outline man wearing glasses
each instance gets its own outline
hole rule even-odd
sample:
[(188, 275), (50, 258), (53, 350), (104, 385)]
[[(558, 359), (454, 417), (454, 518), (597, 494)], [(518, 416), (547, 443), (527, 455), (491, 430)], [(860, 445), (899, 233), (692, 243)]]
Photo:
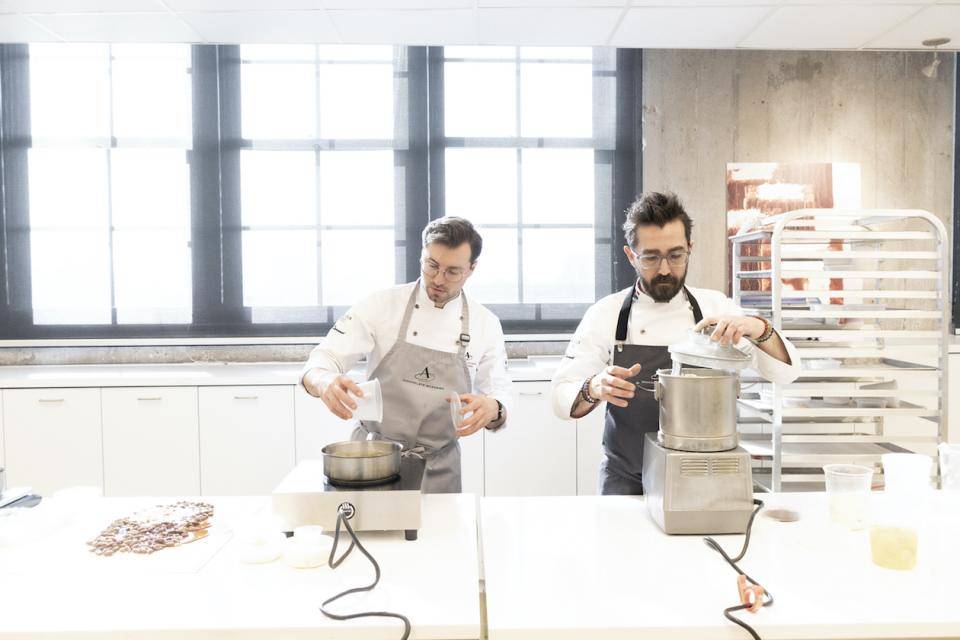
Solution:
[[(495, 430), (505, 425), (513, 384), (507, 375), (504, 338), (500, 320), (478, 302), (468, 300), (462, 288), (475, 270), (483, 241), (470, 222), (462, 218), (446, 217), (430, 222), (423, 231), (422, 276), (414, 282), (373, 293), (342, 316), (321, 343), (311, 353), (300, 381), (308, 393), (321, 399), (334, 415), (350, 420), (363, 390), (345, 374), (365, 355), (367, 359), (367, 378), (380, 381), (383, 401), (383, 422), (362, 421), (352, 435), (354, 439), (378, 438), (402, 443), (406, 449), (423, 448), (427, 462), (422, 489), (433, 494), (461, 491), (460, 449), (457, 438), (469, 436), (484, 428)], [(454, 427), (448, 402), (451, 392), (456, 392), (463, 406), (460, 424)]]
[(606, 297), (591, 306), (585, 314), (554, 377), (552, 395), (556, 415), (569, 419), (582, 417), (605, 401), (606, 407), (603, 442), (605, 456), (600, 468), (599, 487), (601, 494), (642, 495), (641, 477), (644, 434), (658, 430), (659, 417), (658, 404), (652, 393), (636, 390), (636, 381), (649, 381), (658, 369), (672, 367), (667, 345), (684, 341), (686, 332), (716, 325), (710, 337), (724, 344), (733, 344), (753, 356), (752, 367), (768, 380), (786, 384), (796, 379), (801, 363), (793, 346), (782, 339), (764, 318), (744, 315), (744, 311), (721, 292), (684, 286), (687, 268), (693, 246), (691, 239), (692, 222), (676, 195), (647, 192), (629, 207), (624, 227), (627, 245), (623, 248), (638, 277), (635, 284), (629, 288)]

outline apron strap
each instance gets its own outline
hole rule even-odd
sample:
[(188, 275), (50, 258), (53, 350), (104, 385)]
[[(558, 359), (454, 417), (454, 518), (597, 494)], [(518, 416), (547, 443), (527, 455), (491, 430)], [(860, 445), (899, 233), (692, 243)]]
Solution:
[(700, 306), (698, 302), (689, 290), (684, 285), (683, 290), (691, 306), (694, 318), (695, 323), (698, 323), (703, 320), (703, 315)]
[(397, 338), (397, 342), (404, 342), (408, 331), (414, 308), (416, 304), (417, 295), (422, 281), (418, 278), (406, 306), (404, 314), (399, 330)]
[(462, 300), (461, 321), (461, 331), (457, 343), (459, 345), (458, 354), (461, 359), (465, 357), (466, 350), (471, 340), (469, 332), (469, 308), (465, 293), (462, 289), (460, 295)]
[[(626, 341), (629, 316), (636, 290), (636, 284), (627, 294), (622, 303), (619, 313), (615, 337), (616, 342), (622, 344)], [(683, 291), (690, 303), (695, 323), (698, 323), (704, 318), (699, 303), (689, 290), (684, 286)]]
[[(458, 354), (461, 358), (465, 356), (466, 351), (471, 339), (469, 332), (469, 309), (465, 292), (461, 291), (460, 295), (462, 299), (461, 322), (460, 334), (457, 339), (458, 349)], [(397, 342), (406, 342), (406, 338), (419, 290), (421, 286), (421, 280), (418, 278), (407, 304), (398, 334), (397, 338)]]
[(636, 289), (636, 284), (628, 293), (622, 303), (619, 314), (615, 337), (615, 341), (622, 344), (626, 341), (629, 316)]

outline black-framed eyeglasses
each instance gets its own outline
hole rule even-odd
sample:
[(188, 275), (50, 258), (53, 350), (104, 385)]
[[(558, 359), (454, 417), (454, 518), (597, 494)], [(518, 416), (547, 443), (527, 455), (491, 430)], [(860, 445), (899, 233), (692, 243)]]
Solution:
[(634, 254), (641, 268), (645, 270), (650, 270), (659, 269), (664, 259), (666, 259), (669, 266), (675, 268), (685, 266), (689, 259), (690, 252), (686, 250), (677, 250), (669, 252), (665, 255), (657, 253)]
[(423, 274), (431, 278), (435, 277), (442, 272), (445, 279), (449, 282), (455, 283), (461, 281), (466, 275), (468, 270), (461, 267), (449, 267), (441, 269), (439, 264), (431, 259), (421, 259), (421, 265)]

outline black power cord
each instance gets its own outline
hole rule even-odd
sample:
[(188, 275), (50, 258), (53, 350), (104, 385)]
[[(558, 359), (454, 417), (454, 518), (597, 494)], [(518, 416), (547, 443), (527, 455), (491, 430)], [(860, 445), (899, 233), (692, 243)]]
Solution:
[[(743, 576), (752, 585), (759, 586), (763, 590), (764, 600), (762, 604), (763, 607), (771, 606), (774, 601), (772, 594), (739, 568), (737, 564), (745, 555), (749, 545), (753, 522), (758, 512), (763, 508), (764, 504), (762, 500), (754, 499), (753, 502), (756, 507), (751, 514), (746, 527), (744, 542), (740, 552), (735, 558), (731, 558), (713, 537), (703, 537), (706, 545), (719, 553), (723, 558), (738, 574)], [(733, 615), (734, 612), (749, 609), (752, 605), (745, 604), (724, 608), (724, 617), (746, 630), (754, 640), (762, 640), (758, 633), (749, 625)]]
[[(404, 632), (400, 640), (408, 640), (411, 630), (411, 621), (403, 614), (381, 611), (363, 612), (343, 615), (331, 613), (325, 607), (331, 603), (349, 594), (372, 591), (377, 585), (382, 574), (379, 565), (370, 553), (364, 547), (349, 523), (346, 513), (349, 509), (341, 507), (338, 512), (334, 541), (328, 560), (331, 569), (335, 569), (348, 557), (355, 547), (370, 561), (375, 571), (375, 577), (373, 582), (367, 586), (352, 588), (339, 593), (325, 600), (320, 606), (321, 612), (329, 618), (340, 621), (364, 617), (387, 617), (399, 619), (404, 623)], [(341, 524), (345, 527), (351, 538), (351, 544), (339, 559), (335, 559), (336, 552), (340, 538)]]

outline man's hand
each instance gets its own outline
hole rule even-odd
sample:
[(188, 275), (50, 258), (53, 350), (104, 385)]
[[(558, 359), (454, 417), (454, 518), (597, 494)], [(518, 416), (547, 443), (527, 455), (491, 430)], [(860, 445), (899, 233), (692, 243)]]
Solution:
[(635, 384), (627, 379), (637, 376), (641, 370), (640, 363), (634, 363), (629, 369), (614, 365), (609, 366), (591, 379), (589, 389), (592, 397), (601, 401), (605, 400), (611, 404), (621, 407), (627, 407), (629, 399), (635, 397)]
[(716, 327), (710, 335), (711, 340), (717, 341), (725, 345), (737, 344), (742, 337), (754, 339), (761, 338), (766, 328), (765, 323), (757, 317), (749, 316), (715, 316), (703, 318), (694, 328), (695, 332), (715, 323)]
[(357, 409), (357, 405), (351, 396), (362, 397), (364, 393), (355, 382), (345, 375), (340, 375), (328, 384), (320, 396), (320, 398), (332, 413), (343, 419), (349, 419), (353, 417), (353, 411)]
[(456, 431), (458, 437), (468, 436), (484, 428), (496, 419), (499, 411), (498, 403), (494, 398), (477, 394), (466, 393), (458, 395), (463, 406), (459, 412), (463, 415), (473, 412), (471, 416), (462, 420)]

